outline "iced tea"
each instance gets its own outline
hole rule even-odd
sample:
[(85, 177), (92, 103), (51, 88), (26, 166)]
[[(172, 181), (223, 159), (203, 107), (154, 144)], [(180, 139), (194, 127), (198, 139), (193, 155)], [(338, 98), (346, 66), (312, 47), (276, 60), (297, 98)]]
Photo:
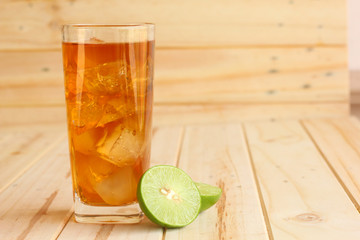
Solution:
[(149, 165), (152, 111), (152, 101), (153, 95), (152, 88), (154, 41), (132, 42), (106, 43), (94, 38), (88, 43), (81, 43), (63, 42), (63, 56), (65, 79), (65, 88), (72, 173), (74, 194), (85, 204), (100, 206), (121, 206), (136, 202), (136, 190), (139, 179)]

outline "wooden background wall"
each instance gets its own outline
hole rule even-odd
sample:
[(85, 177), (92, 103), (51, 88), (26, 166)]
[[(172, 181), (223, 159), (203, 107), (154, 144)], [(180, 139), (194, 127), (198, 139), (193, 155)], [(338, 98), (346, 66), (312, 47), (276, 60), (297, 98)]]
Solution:
[(213, 122), (277, 117), (282, 118), (347, 115), (349, 111), (349, 86), (347, 68), (346, 41), (346, 0), (226, 0), (222, 1), (208, 0), (187, 0), (177, 1), (155, 0), (125, 0), (121, 1), (69, 0), (56, 1), (42, 0), (3, 0), (0, 5), (0, 124), (10, 126), (16, 124), (34, 122), (43, 124), (61, 122), (65, 120), (63, 81), (60, 44), (61, 38), (59, 27), (65, 23), (97, 23), (152, 22), (156, 24), (155, 119), (155, 124), (198, 122), (208, 121)]

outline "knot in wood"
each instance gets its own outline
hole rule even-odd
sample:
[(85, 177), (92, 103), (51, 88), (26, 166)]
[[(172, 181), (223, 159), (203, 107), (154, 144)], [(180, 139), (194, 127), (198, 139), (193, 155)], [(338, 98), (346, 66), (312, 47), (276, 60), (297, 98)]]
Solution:
[(317, 215), (313, 213), (302, 213), (304, 214), (300, 214), (296, 216), (295, 215), (295, 220), (303, 222), (319, 222), (323, 220)]

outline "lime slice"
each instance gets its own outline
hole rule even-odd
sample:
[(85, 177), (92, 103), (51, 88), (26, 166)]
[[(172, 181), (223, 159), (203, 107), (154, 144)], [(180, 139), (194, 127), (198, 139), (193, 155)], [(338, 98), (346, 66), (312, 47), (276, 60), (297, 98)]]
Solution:
[(157, 165), (146, 171), (141, 178), (138, 186), (137, 195), (140, 207), (145, 214), (151, 221), (164, 227), (173, 228), (186, 226), (195, 220), (199, 213), (201, 201), (201, 198), (197, 187), (190, 177), (182, 170), (173, 166), (163, 165)]
[(222, 192), (221, 188), (214, 186), (202, 183), (195, 183), (200, 193), (201, 199), (201, 205), (200, 212), (201, 212), (209, 208), (215, 204), (219, 199), (221, 196)]

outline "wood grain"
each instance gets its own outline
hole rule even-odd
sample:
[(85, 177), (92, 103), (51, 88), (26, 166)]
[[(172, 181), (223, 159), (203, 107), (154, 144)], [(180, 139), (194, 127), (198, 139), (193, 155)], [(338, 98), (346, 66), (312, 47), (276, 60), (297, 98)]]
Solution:
[(218, 123), (227, 123), (243, 121), (248, 121), (264, 119), (297, 119), (301, 117), (305, 118), (344, 117), (349, 115), (349, 105), (346, 103), (326, 103), (292, 104), (281, 103), (277, 104), (216, 104), (170, 105), (158, 105), (154, 107), (154, 125), (176, 125), (195, 124)]
[(70, 216), (69, 212), (73, 204), (72, 199), (68, 145), (66, 141), (64, 141), (52, 151), (46, 154), (21, 177), (0, 194), (1, 205), (0, 210), (0, 239), (50, 239), (60, 231)]
[(13, 127), (29, 127), (33, 125), (41, 126), (42, 125), (54, 125), (59, 126), (60, 124), (62, 129), (66, 129), (66, 110), (64, 106), (60, 107), (12, 107), (6, 108), (0, 107), (0, 126), (4, 128)]
[[(349, 85), (346, 67), (346, 52), (341, 48), (273, 48), (267, 49), (248, 48), (242, 49), (237, 48), (233, 49), (189, 49), (185, 50), (171, 49), (162, 49), (157, 51), (154, 86), (155, 90), (154, 103), (202, 103), (239, 102), (243, 103), (274, 102), (304, 102), (315, 101), (319, 102), (340, 101), (348, 101), (349, 95), (348, 91)], [(65, 105), (61, 56), (59, 51), (38, 51), (34, 52), (0, 52), (0, 67), (2, 71), (0, 78), (0, 106), (54, 106)]]
[(314, 101), (318, 102), (341, 101), (348, 101), (349, 95), (348, 91), (349, 85), (346, 67), (346, 57), (342, 48), (275, 48), (269, 49), (248, 48), (244, 49), (215, 49), (163, 50), (157, 52), (154, 88), (155, 86), (155, 103), (209, 103), (238, 102), (242, 103), (277, 102), (305, 102)]
[(342, 187), (307, 134), (298, 121), (262, 121), (260, 122), (246, 123), (245, 126), (252, 157), (260, 183), (270, 221), (274, 239), (280, 240), (305, 239), (360, 239), (360, 215)]
[(170, 165), (176, 166), (177, 164), (181, 149), (183, 138), (183, 134), (184, 128), (177, 126), (154, 126), (152, 133), (152, 148), (150, 166), (161, 165), (161, 164)]
[[(47, 49), (60, 47), (60, 26), (64, 23), (107, 23), (117, 24), (127, 22), (154, 22), (157, 27), (157, 45), (163, 47), (204, 46), (221, 46), (258, 45), (262, 46), (275, 45), (338, 45), (343, 46), (346, 42), (346, 5), (344, 0), (334, 0), (330, 2), (325, 0), (311, 1), (312, 0), (294, 1), (272, 0), (240, 1), (230, 0), (225, 3), (213, 0), (209, 1), (202, 0), (198, 1), (185, 0), (175, 4), (166, 0), (146, 1), (119, 1), (111, 0), (105, 5), (95, 0), (59, 1), (30, 1), (22, 0), (16, 1), (4, 0), (0, 9), (0, 28), (2, 32), (0, 39), (0, 49)], [(101, 15), (96, 13), (101, 9)]]
[(222, 196), (216, 206), (200, 214), (196, 220), (190, 225), (184, 228), (167, 230), (165, 239), (268, 239), (268, 236), (263, 216), (256, 185), (249, 158), (243, 133), (240, 125), (210, 125), (206, 126), (185, 127), (184, 141), (181, 152), (178, 166), (190, 175), (194, 181), (203, 182), (221, 187), (223, 191)]
[(42, 156), (55, 148), (59, 142), (64, 140), (66, 134), (55, 131), (19, 131), (21, 130), (11, 133), (1, 132), (0, 143), (0, 192), (2, 191), (33, 165), (40, 160)]
[(329, 164), (344, 186), (347, 190), (350, 198), (358, 209), (360, 212), (360, 177), (358, 173), (360, 172), (360, 123), (358, 119), (352, 118), (347, 118), (343, 119), (326, 119), (308, 120), (304, 121), (304, 125), (318, 146), (323, 155), (325, 156)]
[(64, 88), (64, 83), (62, 69), (62, 59), (60, 51), (53, 51), (39, 52), (18, 52), (0, 53), (0, 96), (2, 102), (1, 106), (14, 105), (26, 106), (43, 105), (65, 105)]

